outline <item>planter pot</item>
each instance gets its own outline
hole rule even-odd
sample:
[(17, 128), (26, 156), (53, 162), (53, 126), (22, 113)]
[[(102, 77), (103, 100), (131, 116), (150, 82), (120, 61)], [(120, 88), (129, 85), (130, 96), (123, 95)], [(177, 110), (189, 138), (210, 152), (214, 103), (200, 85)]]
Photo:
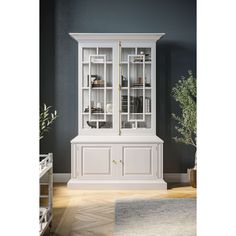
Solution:
[(196, 188), (197, 186), (197, 170), (193, 169), (188, 169), (188, 173), (190, 184), (192, 187)]

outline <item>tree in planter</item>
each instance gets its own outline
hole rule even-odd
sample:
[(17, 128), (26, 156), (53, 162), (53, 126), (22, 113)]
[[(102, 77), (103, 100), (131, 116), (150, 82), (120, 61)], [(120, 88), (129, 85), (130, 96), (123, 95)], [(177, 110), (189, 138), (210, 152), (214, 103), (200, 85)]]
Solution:
[(44, 104), (42, 109), (40, 113), (39, 127), (40, 133), (40, 140), (44, 137), (46, 133), (48, 133), (51, 127), (50, 127), (54, 122), (58, 116), (56, 109), (53, 113), (50, 113), (51, 106), (46, 106), (48, 105)]
[[(188, 145), (192, 145), (196, 150), (196, 80), (193, 75), (191, 71), (188, 71), (188, 75), (186, 77), (182, 77), (176, 84), (173, 88), (172, 91), (172, 95), (175, 100), (179, 105), (181, 110), (181, 114), (178, 116), (175, 114), (171, 114), (175, 121), (176, 119), (177, 124), (175, 128), (179, 134), (179, 137), (174, 137), (174, 140), (177, 142), (183, 143)], [(194, 169), (197, 169), (197, 164), (196, 151), (195, 153), (195, 162)]]

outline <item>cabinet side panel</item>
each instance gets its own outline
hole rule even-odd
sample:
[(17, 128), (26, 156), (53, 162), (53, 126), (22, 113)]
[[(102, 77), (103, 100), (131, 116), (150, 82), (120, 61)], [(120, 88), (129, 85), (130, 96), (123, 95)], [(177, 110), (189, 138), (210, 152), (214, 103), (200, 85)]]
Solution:
[(164, 178), (163, 177), (163, 144), (158, 144), (157, 147), (157, 177), (160, 179)]
[(77, 154), (76, 145), (72, 144), (71, 145), (71, 178), (73, 178), (73, 179), (77, 177), (77, 157), (78, 159)]
[(155, 102), (152, 102), (151, 106), (152, 112), (152, 122), (151, 120), (152, 126), (152, 130), (153, 134), (156, 134), (156, 50), (156, 43), (153, 43), (152, 48), (152, 69), (151, 73), (152, 83), (152, 101), (154, 101), (155, 101)]

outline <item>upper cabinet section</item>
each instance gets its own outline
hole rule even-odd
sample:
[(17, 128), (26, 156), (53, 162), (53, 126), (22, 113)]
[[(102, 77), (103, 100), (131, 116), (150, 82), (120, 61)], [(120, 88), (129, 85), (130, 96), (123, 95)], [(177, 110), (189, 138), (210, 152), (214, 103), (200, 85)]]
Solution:
[(164, 34), (89, 34), (71, 33), (70, 35), (78, 41), (78, 49), (79, 57), (78, 63), (79, 107), (79, 135), (155, 135), (156, 131), (156, 41), (160, 39)]

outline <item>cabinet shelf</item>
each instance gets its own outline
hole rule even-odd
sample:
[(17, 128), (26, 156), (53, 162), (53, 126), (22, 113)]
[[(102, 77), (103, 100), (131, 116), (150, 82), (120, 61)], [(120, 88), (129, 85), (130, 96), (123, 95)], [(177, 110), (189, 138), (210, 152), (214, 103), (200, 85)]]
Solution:
[[(130, 113), (132, 115), (143, 115), (143, 113)], [(121, 115), (128, 115), (128, 113), (126, 112), (121, 112)], [(153, 113), (144, 113), (146, 115), (151, 115)]]
[[(130, 89), (135, 90), (143, 90), (143, 87), (130, 87)], [(125, 90), (129, 88), (127, 87), (121, 87), (121, 89)], [(151, 90), (151, 87), (145, 87), (145, 89), (150, 90)]]
[[(130, 64), (143, 64), (143, 62), (130, 62)], [(124, 65), (129, 63), (127, 62), (129, 61), (121, 61), (120, 64), (124, 64)], [(145, 61), (145, 64), (151, 64), (151, 61)]]
[[(108, 64), (112, 64), (114, 62), (110, 61), (105, 61), (107, 62), (90, 62), (93, 64), (104, 64), (104, 63)], [(90, 63), (88, 62), (90, 61), (83, 61), (82, 64), (86, 64), (85, 65)]]
[[(93, 115), (113, 115), (113, 113), (90, 113)], [(81, 114), (85, 115), (89, 115), (89, 113), (88, 112), (84, 112)]]
[[(105, 87), (93, 87), (90, 89), (95, 90), (104, 90)], [(82, 87), (83, 90), (87, 90), (90, 88), (88, 87)], [(114, 88), (112, 87), (106, 87), (106, 89), (111, 90)]]

